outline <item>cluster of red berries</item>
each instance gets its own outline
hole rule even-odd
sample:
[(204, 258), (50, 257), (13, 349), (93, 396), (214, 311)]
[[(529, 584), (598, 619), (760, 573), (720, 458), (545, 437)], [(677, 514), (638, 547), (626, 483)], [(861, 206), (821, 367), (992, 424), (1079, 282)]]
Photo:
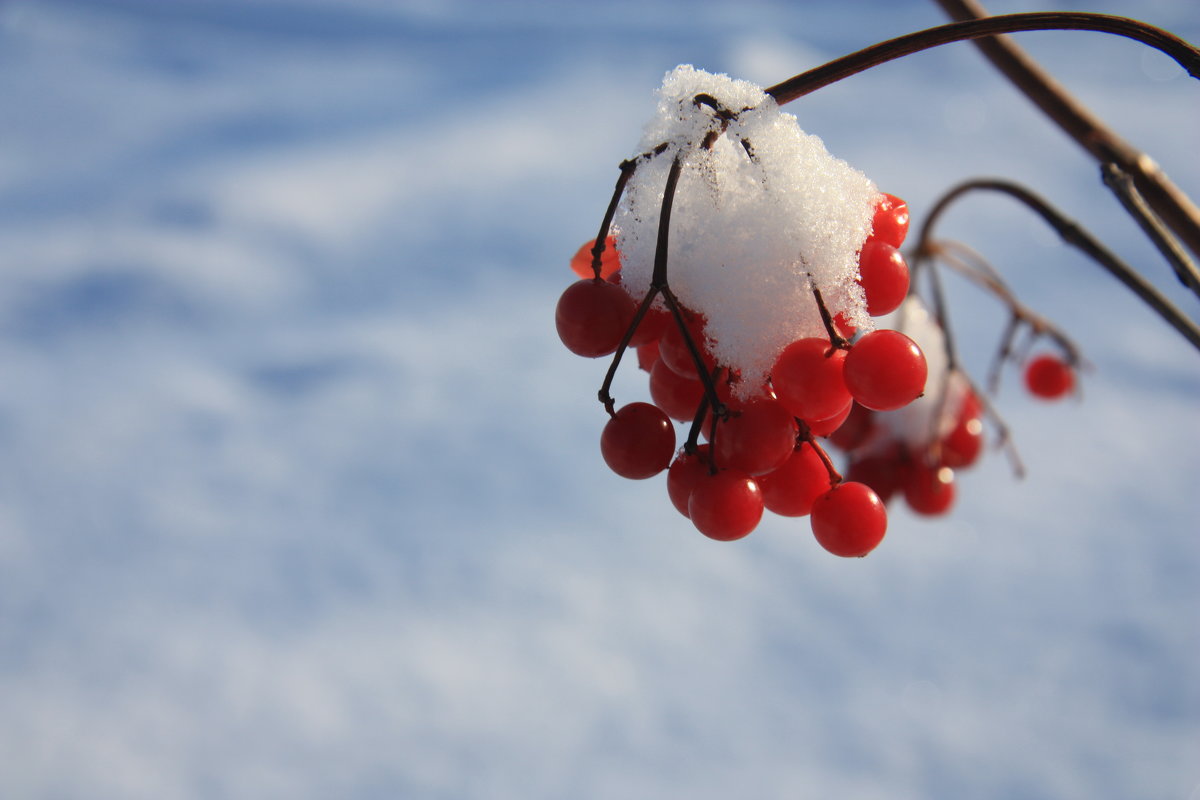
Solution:
[[(886, 505), (894, 497), (901, 497), (910, 510), (923, 516), (938, 516), (947, 513), (955, 503), (957, 492), (956, 474), (977, 463), (985, 447), (984, 403), (962, 373), (950, 373), (942, 394), (942, 407), (924, 438), (902, 435), (878, 412), (856, 405), (843, 425), (831, 435), (830, 442), (847, 455), (846, 479), (869, 485)], [(1032, 395), (1041, 399), (1054, 400), (1065, 396), (1074, 387), (1074, 371), (1071, 365), (1055, 355), (1042, 354), (1030, 360), (1025, 367), (1025, 385)]]
[(972, 389), (963, 387), (956, 408), (947, 409), (947, 425), (937, 425), (927, 441), (915, 441), (897, 434), (878, 413), (862, 407), (856, 407), (845, 424), (831, 438), (831, 442), (845, 453), (848, 460), (846, 478), (869, 485), (886, 505), (895, 497), (902, 497), (911, 510), (921, 515), (934, 516), (946, 513), (954, 503), (956, 495), (955, 470), (967, 469), (979, 459), (984, 447), (983, 405)]
[[(623, 346), (636, 348), (639, 365), (648, 372), (651, 403), (635, 402), (618, 409), (609, 404), (610, 417), (601, 435), (601, 452), (610, 469), (625, 478), (646, 479), (667, 470), (667, 492), (674, 506), (705, 535), (721, 541), (740, 539), (756, 528), (765, 510), (789, 517), (810, 516), (814, 536), (825, 549), (839, 556), (864, 556), (881, 542), (888, 522), (883, 499), (866, 482), (839, 475), (820, 440), (834, 436), (853, 420), (855, 408), (880, 413), (904, 407), (923, 393), (927, 375), (926, 359), (918, 346), (903, 333), (882, 328), (848, 340), (854, 333), (842, 319), (824, 318), (830, 336), (798, 339), (782, 349), (764, 386), (743, 387), (737, 369), (719, 363), (709, 349), (704, 316), (681, 306), (677, 315), (652, 305), (634, 327), (638, 305), (621, 285), (620, 264), (614, 241), (609, 239), (595, 260), (595, 243), (584, 244), (571, 263), (580, 280), (565, 289), (555, 312), (559, 337), (572, 352), (589, 358), (610, 355)], [(884, 194), (875, 211), (872, 233), (860, 250), (860, 281), (870, 315), (877, 316), (895, 311), (908, 293), (909, 269), (898, 249), (908, 229), (908, 208), (902, 200)], [(686, 443), (677, 450), (675, 422), (692, 423)]]

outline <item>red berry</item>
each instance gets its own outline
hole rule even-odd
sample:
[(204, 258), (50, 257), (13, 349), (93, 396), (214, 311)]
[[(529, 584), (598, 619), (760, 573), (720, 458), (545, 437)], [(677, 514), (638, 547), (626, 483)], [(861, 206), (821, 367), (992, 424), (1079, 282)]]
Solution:
[(940, 443), (940, 465), (955, 468), (969, 467), (976, 462), (984, 447), (984, 427), (981, 415), (981, 404), (973, 392), (968, 392), (961, 405), (955, 426)]
[(646, 372), (650, 372), (654, 364), (659, 358), (659, 345), (658, 341), (650, 341), (637, 346), (637, 355), (639, 367)]
[(906, 236), (909, 225), (909, 210), (906, 202), (891, 194), (883, 193), (875, 208), (871, 237), (897, 248), (901, 246)]
[(843, 312), (837, 312), (833, 318), (834, 325), (836, 330), (839, 335), (848, 340), (853, 338), (857, 332), (857, 327), (849, 321), (847, 315)]
[(887, 529), (887, 514), (883, 503), (873, 490), (864, 484), (855, 482), (842, 482), (821, 496), (814, 502), (810, 517), (813, 532), (819, 544), (832, 554), (844, 557), (862, 557), (872, 551), (883, 539)]
[(845, 478), (849, 481), (858, 482), (868, 485), (884, 503), (888, 502), (899, 488), (902, 476), (903, 467), (898, 455), (876, 454), (851, 462), (845, 473)]
[[(677, 323), (671, 320), (660, 338), (660, 357), (668, 367), (681, 375), (692, 378), (697, 378), (698, 374), (695, 360)], [(698, 348), (707, 371), (711, 374), (715, 366), (715, 361), (706, 344), (704, 317), (694, 316), (688, 321), (687, 326), (692, 343)]]
[(809, 514), (816, 499), (830, 489), (830, 476), (827, 466), (810, 442), (802, 442), (782, 466), (757, 478), (762, 492), (765, 508), (781, 516), (800, 517)]
[(920, 462), (914, 462), (907, 468), (903, 481), (904, 496), (907, 503), (914, 512), (928, 516), (934, 516), (946, 513), (954, 503), (956, 494), (953, 470), (948, 467), (932, 467)]
[[(764, 384), (744, 398), (734, 396), (740, 385), (740, 377), (728, 370), (720, 369), (714, 373), (714, 387), (718, 399), (731, 415), (738, 411), (747, 404), (760, 400), (769, 400), (773, 401), (777, 399), (768, 384)], [(713, 415), (711, 407), (706, 414), (700, 432), (707, 439), (711, 430)]]
[(851, 413), (854, 403), (852, 401), (847, 403), (843, 409), (838, 413), (829, 418), (822, 420), (805, 420), (811, 435), (817, 437), (828, 437), (839, 429), (845, 422)]
[[(639, 323), (630, 340), (629, 346), (638, 347), (644, 344), (657, 341), (672, 323), (671, 316), (667, 310), (656, 305), (651, 305)], [(621, 270), (618, 270), (607, 279), (612, 283), (623, 287), (621, 276)], [(641, 300), (634, 300), (636, 310), (641, 304)]]
[(633, 319), (636, 310), (632, 300), (626, 292), (618, 286), (603, 280), (584, 279), (574, 283), (564, 291), (556, 306), (556, 327), (561, 340), (572, 353), (587, 357), (598, 357), (614, 353)]
[(913, 401), (923, 393), (927, 376), (927, 366), (925, 358), (919, 347), (905, 334), (893, 330), (881, 329), (869, 333), (856, 342), (846, 357), (844, 375), (845, 384), (856, 401), (868, 409), (879, 411), (895, 410)]
[(841, 412), (851, 399), (843, 377), (843, 365), (846, 360), (846, 351), (832, 347), (828, 340), (821, 338), (806, 338), (791, 343), (782, 352), (776, 362), (771, 374), (772, 385), (780, 401), (793, 415), (806, 420), (818, 420), (827, 419)]
[(1069, 393), (1074, 385), (1074, 373), (1070, 366), (1057, 357), (1048, 354), (1044, 354), (1036, 357), (1027, 364), (1025, 372), (1025, 383), (1030, 392), (1037, 397), (1049, 400), (1058, 399)]
[(648, 403), (636, 402), (623, 407), (606, 423), (601, 436), (601, 449), (604, 460), (613, 471), (624, 478), (643, 479), (652, 477), (668, 467), (675, 449), (675, 429), (667, 415), (657, 407)]
[(752, 532), (761, 519), (764, 509), (762, 495), (758, 484), (752, 477), (734, 470), (722, 470), (714, 474), (704, 473), (696, 479), (689, 500), (689, 515), (693, 523), (699, 531), (710, 538), (721, 541), (730, 541), (742, 538)]
[(758, 475), (773, 470), (787, 460), (795, 447), (797, 427), (793, 416), (777, 400), (761, 399), (749, 402), (731, 411), (730, 415), (723, 423), (719, 423), (715, 435), (714, 458), (719, 467), (741, 471), (751, 475)]
[(699, 445), (695, 453), (680, 452), (669, 467), (666, 480), (668, 495), (675, 508), (684, 516), (690, 518), (689, 505), (690, 496), (697, 480), (710, 472), (709, 445)]
[(867, 440), (875, 426), (874, 412), (857, 403), (853, 403), (849, 413), (842, 424), (828, 436), (829, 440), (834, 446), (848, 452), (854, 450)]
[[(593, 239), (581, 246), (571, 260), (571, 268), (578, 277), (591, 279), (596, 277), (592, 266), (593, 259), (592, 250), (597, 240)], [(611, 236), (606, 238), (606, 245), (601, 257), (601, 269), (600, 278), (607, 279), (620, 269), (619, 252), (616, 247), (616, 238)]]
[(673, 371), (659, 358), (651, 368), (649, 384), (650, 395), (655, 404), (673, 419), (683, 422), (691, 422), (696, 416), (700, 402), (704, 395), (704, 386), (698, 379), (685, 377)]
[(901, 305), (908, 293), (909, 285), (909, 269), (903, 254), (894, 246), (870, 237), (864, 244), (860, 254), (859, 267), (859, 283), (863, 288), (867, 304), (868, 313), (873, 316), (880, 316), (891, 313)]

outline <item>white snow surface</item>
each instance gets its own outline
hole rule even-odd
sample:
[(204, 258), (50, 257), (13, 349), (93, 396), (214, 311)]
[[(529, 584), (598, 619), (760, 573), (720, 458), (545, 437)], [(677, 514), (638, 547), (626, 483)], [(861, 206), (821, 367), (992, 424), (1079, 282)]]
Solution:
[(747, 391), (763, 382), (781, 351), (798, 338), (826, 335), (812, 290), (816, 286), (831, 314), (839, 313), (863, 330), (873, 329), (858, 282), (858, 252), (869, 231), (878, 189), (863, 173), (829, 154), (820, 138), (804, 133), (797, 120), (754, 84), (682, 65), (667, 74), (660, 91), (657, 110), (645, 130), (616, 222), (624, 285), (638, 299), (651, 287), (665, 187), (673, 159), (680, 158), (682, 167), (670, 217), (667, 282), (684, 306), (705, 316), (710, 347), (719, 362), (742, 373), (738, 387)]

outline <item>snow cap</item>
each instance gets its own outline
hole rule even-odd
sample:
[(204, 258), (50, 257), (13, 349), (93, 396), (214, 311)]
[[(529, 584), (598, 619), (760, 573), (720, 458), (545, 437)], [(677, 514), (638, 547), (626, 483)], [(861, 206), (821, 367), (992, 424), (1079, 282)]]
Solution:
[(645, 127), (635, 171), (626, 188), (615, 222), (622, 261), (622, 283), (637, 300), (649, 291), (666, 177), (677, 153), (682, 166), (671, 215), (667, 273), (669, 286), (685, 307), (705, 315), (710, 348), (720, 363), (741, 372), (740, 388), (748, 392), (763, 383), (780, 352), (795, 339), (826, 335), (811, 288), (817, 286), (829, 311), (866, 332), (874, 329), (858, 282), (858, 252), (870, 231), (879, 190), (864, 174), (829, 154), (819, 138), (808, 134), (757, 85), (683, 65), (668, 73), (660, 90), (657, 111)]

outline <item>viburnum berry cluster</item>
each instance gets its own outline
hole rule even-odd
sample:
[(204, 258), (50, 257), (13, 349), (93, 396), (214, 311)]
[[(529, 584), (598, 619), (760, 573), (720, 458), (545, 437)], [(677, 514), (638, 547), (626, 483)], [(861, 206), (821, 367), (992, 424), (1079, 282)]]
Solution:
[[(748, 536), (767, 510), (789, 517), (810, 516), (814, 537), (830, 552), (843, 556), (864, 556), (881, 542), (888, 522), (883, 502), (867, 484), (843, 479), (822, 443), (847, 421), (855, 406), (880, 412), (903, 408), (925, 392), (926, 358), (914, 341), (898, 330), (875, 328), (873, 318), (895, 311), (909, 291), (908, 267), (900, 250), (909, 222), (907, 205), (829, 154), (757, 87), (683, 66), (667, 77), (640, 155), (622, 164), (622, 175), (599, 237), (580, 248), (571, 265), (580, 279), (565, 290), (555, 311), (559, 338), (573, 352), (584, 357), (615, 356), (600, 395), (611, 417), (601, 433), (601, 451), (608, 466), (624, 478), (645, 479), (667, 470), (667, 492), (674, 506), (708, 537), (726, 541)], [(608, 393), (622, 353), (631, 346), (648, 377), (650, 400), (618, 407)], [(676, 422), (690, 426), (682, 446), (677, 448)]]
[[(908, 206), (829, 153), (778, 106), (887, 60), (950, 42), (1028, 30), (1085, 29), (1127, 36), (1157, 48), (1200, 78), (1200, 50), (1169, 33), (1133, 20), (1089, 13), (1045, 12), (982, 18), (973, 10), (946, 0), (960, 21), (902, 36), (831, 61), (766, 89), (683, 66), (668, 74), (635, 156), (625, 161), (596, 238), (581, 248), (570, 263), (579, 280), (564, 291), (555, 312), (559, 337), (572, 352), (587, 357), (613, 357), (598, 395), (610, 417), (601, 434), (601, 455), (617, 475), (642, 480), (665, 472), (669, 499), (703, 534), (718, 540), (740, 539), (754, 530), (766, 510), (787, 517), (809, 516), (817, 542), (839, 556), (863, 556), (878, 545), (887, 530), (886, 502), (899, 495), (918, 515), (944, 514), (956, 499), (955, 471), (970, 468), (983, 452), (986, 418), (1021, 470), (1003, 422), (958, 364), (935, 263), (943, 263), (978, 283), (1008, 307), (1011, 316), (992, 370), (991, 392), (1003, 363), (1020, 363), (1028, 392), (1048, 401), (1073, 393), (1081, 360), (1074, 345), (1052, 323), (1021, 305), (989, 264), (968, 248), (931, 238), (934, 221), (955, 199), (979, 189), (1009, 195), (1040, 216), (1065, 240), (1113, 275), (1200, 350), (1200, 328), (1153, 286), (1080, 227), (1024, 187), (998, 179), (974, 179), (951, 189), (934, 204), (907, 259), (900, 251), (909, 225)], [(1103, 178), (1186, 285), (1200, 297), (1200, 273), (1175, 236), (1200, 242), (1200, 221), (1152, 164), (1093, 121), (1077, 126), (1076, 106), (1037, 71), (1022, 65), (1020, 87), (1101, 161)], [(648, 376), (650, 400), (618, 406), (609, 389), (629, 347)], [(928, 307), (913, 287), (924, 267), (933, 295)], [(1028, 344), (1049, 340), (1054, 350), (1030, 355)], [(1015, 66), (1016, 52), (991, 52), (1005, 66)], [(1029, 334), (1023, 353), (1014, 345), (1021, 332)], [(844, 462), (844, 475), (835, 467), (829, 449)], [(687, 426), (681, 446), (675, 425)]]

